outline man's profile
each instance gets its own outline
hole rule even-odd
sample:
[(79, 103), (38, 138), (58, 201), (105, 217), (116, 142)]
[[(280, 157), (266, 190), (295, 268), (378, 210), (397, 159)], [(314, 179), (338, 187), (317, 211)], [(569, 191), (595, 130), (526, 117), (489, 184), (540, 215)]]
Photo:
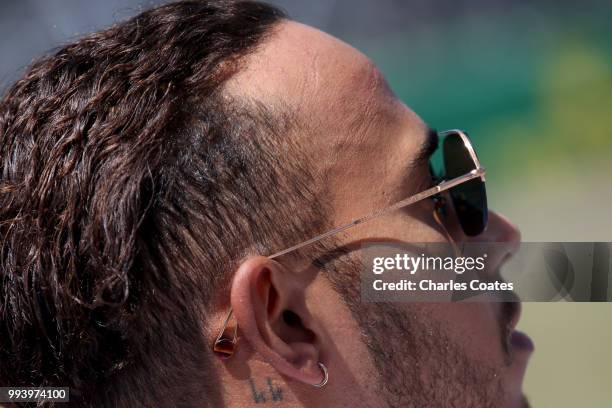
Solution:
[[(82, 407), (178, 407), (271, 405), (319, 407), (336, 406), (443, 406), (526, 407), (521, 386), (531, 347), (515, 340), (519, 312), (516, 303), (367, 303), (360, 300), (359, 242), (381, 238), (409, 242), (465, 241), (518, 242), (521, 235), (505, 218), (489, 211), (487, 229), (472, 238), (450, 205), (442, 224), (433, 217), (436, 202), (428, 199), (276, 258), (266, 257), (432, 186), (428, 157), (435, 149), (438, 135), (396, 97), (374, 64), (356, 49), (316, 29), (291, 21), (273, 6), (249, 1), (180, 1), (151, 9), (127, 21), (85, 37), (34, 63), (22, 78), (9, 89), (0, 102), (0, 386), (69, 386), (71, 405)], [(512, 250), (488, 258), (497, 270)], [(213, 348), (226, 327), (230, 341)]]

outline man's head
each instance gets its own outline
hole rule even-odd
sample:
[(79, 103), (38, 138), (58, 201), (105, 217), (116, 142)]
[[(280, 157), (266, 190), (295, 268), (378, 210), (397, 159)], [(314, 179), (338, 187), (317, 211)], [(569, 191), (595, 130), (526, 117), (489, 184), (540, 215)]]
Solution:
[[(306, 405), (408, 406), (443, 405), (519, 406), (526, 353), (517, 353), (508, 360), (498, 325), (505, 312), (497, 304), (361, 304), (356, 244), (364, 240), (387, 239), (410, 242), (445, 241), (445, 235), (433, 219), (429, 200), (401, 210), (305, 249), (273, 260), (264, 257), (415, 193), (431, 184), (427, 161), (414, 161), (430, 134), (423, 122), (394, 96), (373, 64), (357, 50), (319, 31), (287, 20), (274, 8), (248, 2), (193, 2), (175, 3), (149, 11), (111, 29), (89, 36), (36, 63), (6, 94), (0, 105), (0, 263), (1, 269), (0, 380), (3, 384), (70, 386), (75, 402), (97, 406), (181, 405), (247, 405), (264, 400)], [(217, 360), (210, 349), (230, 306), (240, 329), (237, 351), (230, 360)], [(518, 232), (503, 218), (491, 213), (488, 230), (476, 239), (495, 241), (518, 241)], [(329, 369), (330, 380), (324, 389), (311, 387), (322, 379), (319, 361)], [(458, 240), (467, 240), (457, 225), (449, 224), (450, 233)], [(339, 255), (324, 264), (313, 260), (330, 251)], [(489, 262), (500, 264), (506, 253)]]

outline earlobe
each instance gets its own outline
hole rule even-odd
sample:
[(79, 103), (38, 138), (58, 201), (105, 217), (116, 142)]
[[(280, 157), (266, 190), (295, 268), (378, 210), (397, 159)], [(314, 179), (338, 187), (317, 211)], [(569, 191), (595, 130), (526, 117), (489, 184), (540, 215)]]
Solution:
[(251, 347), (280, 373), (287, 377), (307, 384), (321, 386), (327, 374), (320, 364), (321, 352), (320, 330), (316, 320), (310, 313), (305, 301), (306, 283), (278, 262), (260, 256), (247, 258), (239, 267), (233, 280), (231, 292), (231, 303), (239, 328), (240, 341), (246, 340)]

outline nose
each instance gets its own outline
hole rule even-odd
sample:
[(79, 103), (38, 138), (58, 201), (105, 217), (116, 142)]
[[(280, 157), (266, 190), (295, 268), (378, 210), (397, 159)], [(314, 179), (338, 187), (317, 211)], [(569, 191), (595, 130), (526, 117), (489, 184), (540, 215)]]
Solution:
[(479, 241), (494, 242), (504, 242), (516, 244), (520, 243), (521, 239), (521, 234), (517, 227), (509, 220), (504, 216), (493, 211), (489, 211), (487, 229), (481, 234), (475, 238)]
[(521, 234), (518, 228), (509, 220), (504, 216), (493, 211), (489, 211), (487, 228), (484, 232), (477, 236), (468, 238), (468, 241), (486, 243), (500, 243), (503, 245), (493, 245), (496, 250), (493, 259), (489, 259), (492, 264), (497, 265), (501, 264), (505, 259), (513, 255), (519, 248), (521, 240)]

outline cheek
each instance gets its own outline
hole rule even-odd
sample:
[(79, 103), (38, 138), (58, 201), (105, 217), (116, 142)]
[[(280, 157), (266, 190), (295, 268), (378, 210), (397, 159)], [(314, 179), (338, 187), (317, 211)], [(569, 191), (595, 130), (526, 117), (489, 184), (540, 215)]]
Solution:
[(454, 338), (464, 351), (475, 361), (482, 361), (488, 364), (500, 365), (504, 364), (504, 356), (502, 347), (499, 322), (497, 317), (495, 304), (479, 302), (471, 303), (446, 303), (425, 305), (429, 309), (427, 312), (430, 319), (437, 321), (441, 328), (447, 332), (450, 338)]

